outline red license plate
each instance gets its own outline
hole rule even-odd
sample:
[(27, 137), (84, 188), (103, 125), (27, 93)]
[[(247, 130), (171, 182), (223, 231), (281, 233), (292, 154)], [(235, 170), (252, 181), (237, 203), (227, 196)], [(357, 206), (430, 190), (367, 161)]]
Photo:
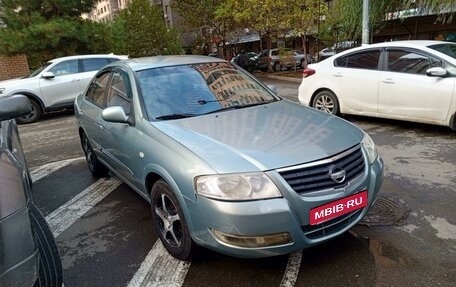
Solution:
[(312, 209), (310, 211), (310, 225), (316, 225), (335, 218), (348, 213), (352, 211), (360, 209), (367, 206), (368, 200), (367, 195), (367, 191), (363, 191), (358, 193), (326, 204)]

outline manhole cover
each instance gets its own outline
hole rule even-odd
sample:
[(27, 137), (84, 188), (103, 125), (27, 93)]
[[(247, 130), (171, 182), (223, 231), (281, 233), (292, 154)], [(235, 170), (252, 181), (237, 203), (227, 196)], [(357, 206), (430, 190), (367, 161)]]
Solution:
[(410, 211), (408, 207), (403, 200), (390, 198), (379, 197), (374, 205), (368, 213), (358, 224), (369, 226), (381, 226), (398, 225), (402, 225), (407, 217)]

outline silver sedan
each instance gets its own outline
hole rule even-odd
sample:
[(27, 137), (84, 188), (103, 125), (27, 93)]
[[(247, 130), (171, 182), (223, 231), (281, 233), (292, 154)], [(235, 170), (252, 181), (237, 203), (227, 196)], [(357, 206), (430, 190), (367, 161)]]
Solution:
[(337, 117), (320, 112), (280, 98), (270, 89), (243, 70), (225, 60), (201, 56), (161, 56), (121, 61), (110, 64), (97, 73), (84, 93), (76, 99), (75, 110), (82, 144), (90, 171), (97, 177), (107, 175), (109, 170), (150, 202), (154, 226), (166, 249), (175, 257), (186, 260), (194, 254), (197, 246), (203, 246), (229, 255), (241, 257), (262, 257), (288, 253), (314, 245), (342, 234), (359, 221), (375, 203), (382, 180), (383, 163), (371, 138), (359, 128)]

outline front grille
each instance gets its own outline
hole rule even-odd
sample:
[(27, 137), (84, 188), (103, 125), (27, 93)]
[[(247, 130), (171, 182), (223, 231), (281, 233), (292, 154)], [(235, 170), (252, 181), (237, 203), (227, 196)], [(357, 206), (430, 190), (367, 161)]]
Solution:
[[(365, 168), (363, 154), (360, 146), (350, 149), (337, 155), (325, 160), (321, 160), (321, 165), (318, 162), (300, 166), (295, 168), (290, 168), (279, 170), (279, 173), (291, 187), (296, 192), (301, 194), (316, 191), (334, 188), (342, 188), (348, 185), (349, 182), (363, 173)], [(341, 183), (335, 182), (330, 176), (330, 170), (335, 166), (346, 171), (345, 180)]]
[(307, 225), (301, 227), (306, 237), (310, 239), (317, 239), (329, 236), (343, 229), (349, 225), (357, 219), (361, 213), (363, 209), (359, 209), (361, 210), (356, 210), (351, 212), (347, 214), (325, 222), (317, 225)]

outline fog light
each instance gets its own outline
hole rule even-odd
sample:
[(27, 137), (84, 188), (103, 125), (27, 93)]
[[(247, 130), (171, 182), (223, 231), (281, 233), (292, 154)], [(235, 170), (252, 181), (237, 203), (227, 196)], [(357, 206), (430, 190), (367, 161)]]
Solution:
[(249, 248), (254, 248), (276, 246), (281, 245), (288, 244), (293, 242), (291, 235), (287, 232), (260, 236), (245, 236), (229, 234), (225, 233), (215, 230), (211, 230), (216, 239), (226, 244), (238, 247)]

